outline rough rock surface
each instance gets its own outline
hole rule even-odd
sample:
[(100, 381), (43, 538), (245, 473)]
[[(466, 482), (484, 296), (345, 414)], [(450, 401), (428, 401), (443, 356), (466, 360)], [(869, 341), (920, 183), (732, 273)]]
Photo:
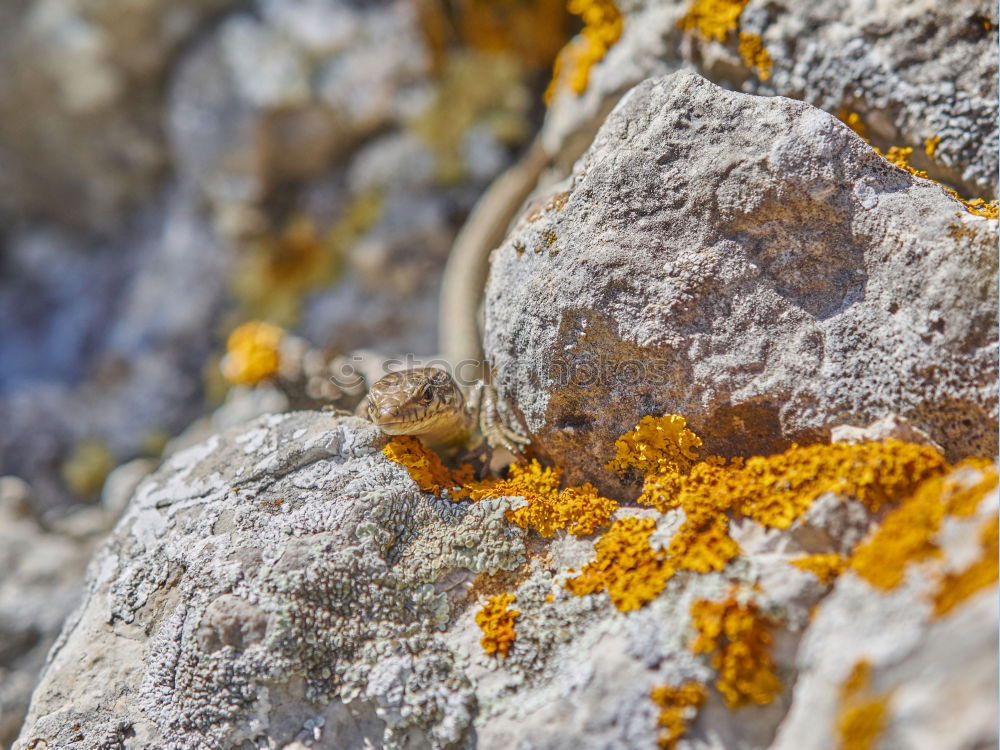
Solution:
[(16, 477), (0, 477), (0, 630), (0, 746), (9, 747), (17, 735), (49, 649), (56, 640), (65, 619), (82, 599), (81, 577), (93, 552), (113, 522), (112, 515), (100, 508), (83, 509), (68, 517), (56, 528), (42, 528), (32, 514), (32, 500), (28, 486)]
[[(141, 486), (115, 532), (90, 564), (85, 602), (69, 620), (51, 656), (16, 747), (119, 748), (484, 748), (656, 748), (658, 710), (649, 697), (656, 685), (713, 681), (709, 658), (691, 653), (690, 606), (697, 599), (717, 600), (742, 585), (775, 623), (773, 659), (784, 688), (769, 705), (731, 710), (711, 691), (681, 748), (830, 747), (841, 710), (837, 691), (859, 658), (870, 664), (870, 689), (893, 694), (892, 717), (884, 730), (897, 748), (919, 747), (957, 715), (963, 720), (958, 748), (995, 743), (995, 638), (995, 585), (966, 601), (947, 619), (931, 620), (927, 592), (943, 572), (968, 566), (982, 522), (997, 513), (996, 492), (983, 499), (973, 517), (947, 522), (940, 556), (912, 569), (903, 588), (885, 595), (847, 572), (832, 588), (787, 563), (801, 553), (838, 553), (865, 534), (872, 519), (859, 503), (828, 495), (788, 532), (765, 532), (748, 521), (733, 531), (744, 552), (721, 573), (675, 575), (656, 599), (635, 612), (619, 613), (603, 593), (575, 597), (562, 584), (594, 555), (592, 539), (559, 536), (547, 542), (504, 521), (504, 511), (525, 502), (517, 497), (459, 504), (418, 491), (404, 468), (382, 457), (383, 438), (368, 423), (311, 411), (260, 418), (177, 454)], [(483, 596), (506, 590), (516, 593), (516, 637), (506, 658), (484, 655), (475, 617)], [(664, 547), (683, 521), (683, 512), (632, 508), (618, 514), (656, 519), (655, 545)]]
[(594, 469), (610, 459), (613, 441), (646, 414), (681, 413), (711, 451), (729, 456), (776, 452), (794, 441), (826, 440), (837, 423), (864, 425), (895, 412), (943, 446), (950, 458), (996, 453), (996, 221), (972, 215), (938, 185), (893, 167), (834, 117), (800, 102), (726, 92), (693, 73), (681, 72), (638, 85), (615, 109), (571, 177), (525, 215), (494, 257), (486, 301), (486, 351), (495, 363), (501, 395), (519, 408), (539, 450), (569, 470), (569, 479), (615, 486), (610, 472)]
[[(585, 147), (606, 113), (628, 89), (645, 79), (689, 67), (718, 84), (747, 92), (796, 98), (837, 115), (859, 114), (866, 136), (882, 149), (893, 146), (913, 148), (912, 164), (959, 190), (966, 197), (997, 198), (997, 22), (996, 9), (975, 0), (963, 0), (944, 6), (931, 0), (905, 3), (853, 3), (845, 0), (817, 3), (751, 0), (739, 11), (740, 2), (701, 3), (688, 0), (661, 2), (618, 0), (625, 21), (621, 37), (590, 73), (587, 89), (581, 96), (565, 89), (554, 99), (542, 133), (549, 152), (577, 156)], [(766, 78), (739, 53), (740, 35), (755, 35), (771, 61)], [(693, 6), (699, 6), (702, 16), (714, 17), (722, 38), (706, 38), (699, 30), (683, 31), (678, 24)], [(926, 141), (936, 138), (932, 156), (925, 152)], [(718, 21), (734, 13), (731, 25)]]
[(42, 736), (52, 747), (117, 741), (128, 747), (234, 747), (266, 737), (280, 744), (322, 737), (314, 747), (357, 747), (366, 738), (381, 744), (384, 736), (403, 746), (452, 746), (468, 732), (475, 701), (471, 684), (458, 665), (459, 658), (439, 629), (448, 621), (455, 603), (467, 597), (463, 582), (474, 574), (516, 568), (524, 559), (523, 531), (507, 525), (502, 513), (514, 500), (465, 506), (420, 494), (402, 467), (384, 460), (378, 430), (360, 420), (334, 421), (327, 413), (303, 412), (268, 417), (175, 455), (164, 468), (144, 483), (110, 541), (92, 562), (86, 600), (58, 643), (22, 735), (23, 742)]

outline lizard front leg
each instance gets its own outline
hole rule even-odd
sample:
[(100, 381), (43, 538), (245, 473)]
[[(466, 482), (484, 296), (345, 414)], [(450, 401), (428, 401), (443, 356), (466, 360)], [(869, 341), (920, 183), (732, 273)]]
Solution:
[(472, 423), (477, 425), (487, 445), (492, 449), (503, 447), (515, 456), (518, 461), (523, 461), (523, 447), (531, 443), (531, 439), (519, 430), (505, 423), (499, 413), (497, 392), (493, 385), (479, 380), (470, 391), (468, 403)]

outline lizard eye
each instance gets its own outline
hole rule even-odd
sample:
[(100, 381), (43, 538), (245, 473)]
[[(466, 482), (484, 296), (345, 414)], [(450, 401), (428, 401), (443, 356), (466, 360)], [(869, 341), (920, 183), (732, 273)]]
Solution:
[(429, 385), (425, 385), (421, 390), (418, 396), (420, 403), (425, 404), (430, 404), (433, 400), (434, 396), (433, 391)]

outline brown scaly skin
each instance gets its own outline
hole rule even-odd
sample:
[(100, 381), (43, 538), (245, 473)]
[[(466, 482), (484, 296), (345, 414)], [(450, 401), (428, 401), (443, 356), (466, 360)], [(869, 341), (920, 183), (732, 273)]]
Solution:
[(427, 367), (403, 370), (386, 374), (372, 386), (364, 403), (364, 415), (387, 435), (415, 435), (433, 447), (452, 449), (471, 446), (477, 428), (488, 448), (504, 447), (517, 457), (529, 440), (523, 434), (506, 426), (498, 416), (495, 398), (491, 387), (481, 382), (472, 387), (468, 400), (449, 374), (439, 368)]

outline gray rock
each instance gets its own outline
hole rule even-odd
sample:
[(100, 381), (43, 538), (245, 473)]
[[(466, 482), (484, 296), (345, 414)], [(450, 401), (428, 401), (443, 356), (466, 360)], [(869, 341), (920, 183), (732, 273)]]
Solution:
[(611, 458), (614, 440), (648, 414), (680, 413), (705, 441), (706, 452), (732, 456), (776, 452), (794, 441), (826, 440), (832, 427), (846, 422), (860, 426), (897, 413), (945, 448), (950, 458), (996, 453), (996, 221), (971, 215), (937, 185), (894, 168), (834, 117), (800, 102), (730, 93), (690, 72), (641, 83), (618, 105), (569, 179), (523, 218), (495, 254), (486, 299), (486, 351), (496, 366), (501, 394), (520, 410), (540, 452), (567, 469), (569, 481), (616, 487), (612, 472), (598, 468)]
[(88, 561), (99, 541), (110, 525), (108, 517), (97, 518), (85, 508), (63, 519), (69, 524), (86, 517), (91, 532), (74, 536), (40, 527), (31, 514), (30, 488), (23, 481), (13, 477), (0, 477), (0, 746), (9, 747), (16, 737), (50, 648), (58, 636), (64, 620), (78, 604), (82, 596), (82, 577)]
[[(906, 3), (853, 3), (846, 0), (819, 3), (749, 0), (725, 41), (705, 40), (697, 32), (684, 33), (677, 24), (693, 4), (686, 1), (619, 0), (625, 23), (620, 39), (591, 71), (587, 90), (580, 96), (564, 90), (557, 96), (547, 115), (543, 136), (548, 152), (573, 160), (586, 146), (607, 112), (627, 90), (647, 78), (690, 67), (717, 84), (748, 92), (797, 98), (834, 114), (859, 113), (867, 135), (878, 147), (911, 147), (913, 165), (959, 190), (967, 198), (995, 199), (998, 193), (996, 11), (975, 0), (960, 0), (945, 7), (930, 0)], [(766, 81), (742, 59), (737, 50), (737, 32), (757, 34), (773, 63)], [(938, 137), (933, 157), (925, 155), (925, 141)]]
[(474, 691), (442, 629), (456, 606), (467, 599), (465, 581), (478, 573), (513, 569), (525, 560), (524, 533), (503, 520), (507, 500), (465, 505), (419, 493), (404, 468), (381, 457), (382, 438), (373, 426), (352, 418), (338, 421), (323, 412), (303, 412), (266, 417), (174, 455), (159, 472), (144, 481), (111, 539), (92, 562), (84, 605), (68, 623), (39, 687), (21, 741), (43, 736), (53, 747), (68, 744), (75, 732), (136, 747), (234, 747), (266, 737), (279, 745), (315, 737), (314, 747), (357, 747), (365, 740), (408, 746), (452, 747), (468, 733), (475, 703)]
[[(773, 648), (767, 648), (784, 688), (766, 705), (730, 710), (712, 689), (680, 747), (717, 750), (829, 746), (842, 708), (836, 697), (855, 660), (869, 659), (874, 692), (893, 696), (885, 731), (896, 747), (933, 747), (953, 710), (962, 717), (961, 748), (984, 746), (996, 738), (996, 706), (988, 685), (995, 657), (995, 587), (987, 587), (944, 618), (931, 617), (928, 597), (943, 573), (963, 570), (976, 558), (980, 528), (998, 509), (995, 490), (971, 518), (948, 518), (937, 540), (943, 553), (909, 569), (906, 585), (894, 592), (878, 592), (849, 572), (831, 587), (788, 563), (805, 552), (832, 553), (840, 539), (825, 544), (796, 532), (733, 529), (744, 552), (721, 573), (677, 573), (651, 602), (634, 612), (618, 612), (604, 593), (576, 597), (564, 582), (594, 557), (593, 540), (559, 535), (547, 541), (507, 523), (504, 512), (524, 504), (519, 497), (460, 503), (418, 491), (404, 468), (381, 456), (385, 438), (366, 422), (312, 411), (262, 417), (176, 454), (140, 485), (124, 517), (89, 567), (84, 603), (68, 621), (52, 651), (15, 748), (115, 745), (124, 748), (482, 748), (655, 748), (657, 741), (653, 686), (716, 679), (708, 658), (691, 652), (691, 603), (721, 600), (740, 586), (772, 621)], [(515, 593), (515, 640), (503, 659), (483, 654), (476, 618), (485, 592)], [(622, 508), (616, 516), (655, 520), (650, 545), (661, 550), (680, 526), (684, 512)], [(836, 536), (829, 508), (809, 521)], [(938, 684), (948, 685), (952, 699), (932, 701)], [(979, 482), (979, 470), (967, 469), (958, 482)]]
[(965, 750), (990, 746), (997, 742), (997, 640), (998, 634), (995, 589), (991, 587), (979, 592), (944, 617), (934, 616), (928, 591), (934, 590), (944, 571), (966, 568), (981, 552), (979, 539), (983, 523), (998, 513), (996, 491), (984, 498), (973, 518), (947, 520), (938, 537), (944, 549), (942, 565), (911, 566), (904, 584), (893, 591), (874, 594), (865, 581), (847, 572), (815, 613), (797, 656), (798, 678), (792, 699), (792, 708), (782, 724), (771, 750), (817, 750), (830, 747), (828, 740), (817, 728), (838, 720), (849, 703), (842, 688), (857, 663), (867, 663), (871, 675), (859, 699), (886, 702), (884, 727), (878, 733), (879, 746), (920, 750), (944, 747)]

